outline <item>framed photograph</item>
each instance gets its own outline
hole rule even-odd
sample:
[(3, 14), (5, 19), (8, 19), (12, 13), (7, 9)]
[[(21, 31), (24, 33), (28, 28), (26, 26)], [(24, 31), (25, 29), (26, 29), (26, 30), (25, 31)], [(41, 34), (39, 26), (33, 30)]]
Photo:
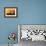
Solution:
[(18, 16), (18, 8), (16, 7), (5, 7), (4, 10), (4, 17), (13, 18)]

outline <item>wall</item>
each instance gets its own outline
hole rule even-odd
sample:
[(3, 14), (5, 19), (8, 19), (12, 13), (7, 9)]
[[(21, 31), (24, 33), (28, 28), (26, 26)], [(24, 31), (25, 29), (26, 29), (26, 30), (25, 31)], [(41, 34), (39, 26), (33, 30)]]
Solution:
[[(46, 24), (46, 0), (0, 0), (0, 44), (7, 44), (8, 42), (7, 35), (8, 37), (9, 32), (16, 32), (17, 33), (18, 32), (17, 28), (17, 24)], [(11, 7), (9, 6), (13, 7), (11, 6), (16, 7), (18, 7), (18, 18), (4, 18), (4, 7)], [(17, 39), (16, 42), (17, 44)]]

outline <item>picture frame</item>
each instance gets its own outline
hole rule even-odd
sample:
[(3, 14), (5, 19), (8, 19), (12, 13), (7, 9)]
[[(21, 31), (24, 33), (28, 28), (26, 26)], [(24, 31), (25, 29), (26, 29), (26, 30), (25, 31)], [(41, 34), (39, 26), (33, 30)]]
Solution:
[(4, 17), (7, 18), (16, 18), (18, 15), (18, 8), (16, 7), (5, 7), (4, 10)]

